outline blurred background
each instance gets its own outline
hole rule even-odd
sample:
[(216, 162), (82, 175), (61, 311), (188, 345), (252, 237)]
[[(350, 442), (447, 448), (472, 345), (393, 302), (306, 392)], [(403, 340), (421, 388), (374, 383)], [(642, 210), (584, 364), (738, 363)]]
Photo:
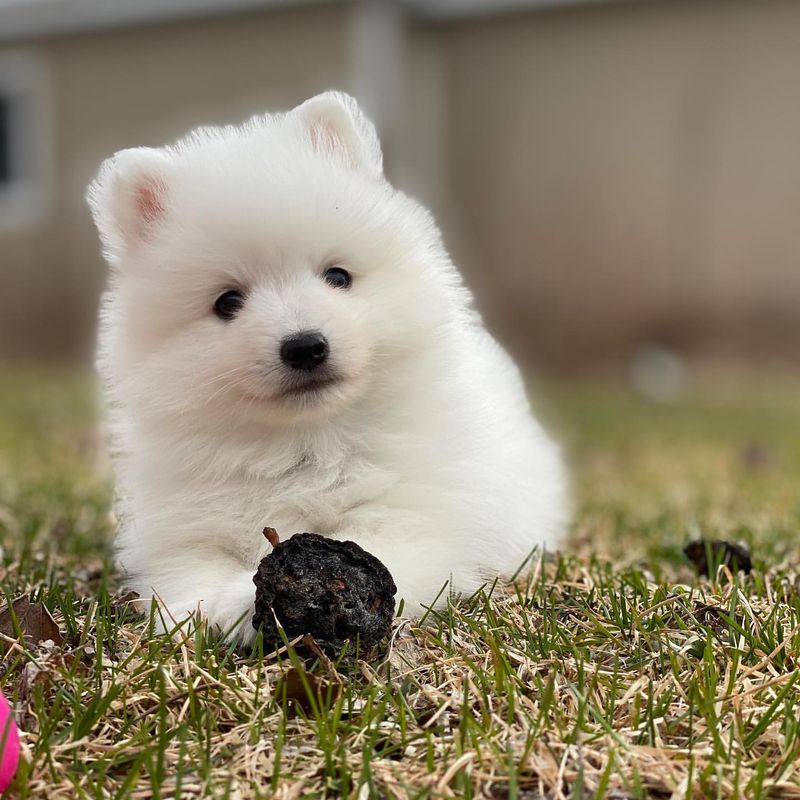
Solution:
[[(196, 125), (235, 123), (269, 110), (284, 110), (329, 87), (354, 93), (379, 127), (390, 180), (430, 206), (489, 326), (530, 374), (536, 412), (568, 454), (576, 514), (563, 550), (579, 559), (546, 588), (546, 605), (564, 621), (539, 672), (570, 691), (552, 704), (554, 720), (578, 719), (566, 738), (537, 726), (559, 782), (548, 796), (566, 796), (565, 773), (581, 797), (598, 765), (582, 742), (606, 744), (615, 774), (633, 764), (624, 791), (609, 784), (610, 797), (656, 796), (665, 785), (688, 795), (797, 797), (797, 652), (800, 587), (800, 0), (4, 0), (0, 0), (0, 590), (8, 600), (21, 595), (45, 602), (69, 635), (69, 647), (35, 651), (35, 658), (0, 653), (0, 686), (17, 705), (33, 758), (21, 797), (62, 797), (126, 795), (137, 776), (178, 774), (182, 797), (214, 771), (228, 791), (237, 747), (217, 733), (244, 731), (238, 697), (210, 709), (235, 661), (209, 661), (214, 686), (199, 678), (189, 714), (180, 693), (180, 724), (166, 729), (185, 667), (139, 656), (143, 630), (127, 625), (125, 580), (113, 567), (112, 484), (92, 365), (98, 301), (107, 273), (83, 194), (101, 161), (123, 147), (166, 144)], [(756, 574), (728, 585), (698, 583), (682, 547), (700, 537), (745, 543), (751, 551)], [(515, 732), (507, 724), (487, 756), (500, 764), (487, 773), (476, 760), (456, 776), (491, 776), (493, 797), (516, 796), (535, 796), (526, 764), (512, 765)], [(521, 639), (502, 633), (509, 616), (486, 614), (487, 648), (498, 665), (497, 687), (516, 685), (517, 655), (497, 656), (499, 643), (547, 640), (546, 612), (535, 599)], [(317, 766), (298, 771), (298, 781), (323, 780), (331, 797), (340, 773), (374, 777), (365, 761), (347, 762), (346, 742)], [(391, 764), (398, 753), (394, 728), (364, 728), (364, 749)], [(470, 736), (452, 749), (480, 748), (481, 719), (461, 728), (455, 708), (440, 723)], [(285, 747), (274, 757), (273, 787), (283, 753), (324, 750), (296, 740), (287, 721)], [(426, 675), (439, 673), (430, 636), (419, 642)], [(681, 706), (670, 705), (675, 676), (692, 675)], [(249, 775), (273, 755), (258, 750), (247, 756)], [(465, 640), (457, 631), (446, 642), (455, 659)], [(133, 696), (152, 702), (160, 701), (135, 718)], [(725, 746), (718, 731), (733, 718), (737, 729)], [(582, 687), (584, 648), (595, 661)], [(167, 737), (181, 746), (178, 756), (160, 751)], [(620, 649), (603, 645), (618, 628)]]
[(278, 0), (0, 0), (0, 360), (91, 362), (97, 301), (106, 274), (83, 195), (101, 160), (122, 147), (165, 144), (195, 125), (237, 122), (259, 111), (285, 109), (326, 88), (342, 88), (356, 95), (380, 128), (389, 178), (432, 207), (490, 325), (524, 363), (556, 374), (620, 369), (658, 390), (676, 381), (687, 359), (797, 363), (800, 338), (800, 46), (800, 3), (795, 0), (661, 0), (573, 2), (566, 0), (368, 0), (313, 2)]

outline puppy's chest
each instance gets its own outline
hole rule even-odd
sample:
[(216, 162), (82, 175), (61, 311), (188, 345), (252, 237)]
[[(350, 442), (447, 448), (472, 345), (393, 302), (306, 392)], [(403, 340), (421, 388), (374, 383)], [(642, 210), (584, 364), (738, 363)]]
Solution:
[(337, 464), (325, 466), (317, 463), (313, 457), (305, 455), (283, 473), (257, 480), (257, 486), (249, 485), (263, 501), (261, 508), (257, 503), (252, 509), (253, 513), (263, 515), (265, 525), (281, 525), (293, 527), (285, 533), (307, 531), (325, 534), (335, 533), (343, 517), (354, 508), (374, 501), (391, 483), (391, 477), (385, 470), (358, 458), (352, 458)]

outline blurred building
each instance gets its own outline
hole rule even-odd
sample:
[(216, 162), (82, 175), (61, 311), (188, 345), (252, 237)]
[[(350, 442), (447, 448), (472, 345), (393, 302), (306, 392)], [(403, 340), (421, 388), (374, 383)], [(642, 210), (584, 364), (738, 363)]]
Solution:
[(165, 144), (193, 125), (235, 122), (261, 111), (285, 109), (324, 89), (340, 87), (357, 95), (382, 130), (388, 172), (395, 182), (433, 207), (492, 327), (523, 357), (556, 366), (579, 366), (623, 359), (645, 342), (692, 352), (714, 349), (736, 354), (795, 355), (800, 337), (800, 237), (796, 220), (800, 204), (800, 4), (794, 0), (664, 0), (594, 3), (472, 0), (300, 2), (257, 0), (0, 0), (0, 357), (90, 357), (97, 303), (106, 273), (82, 194), (101, 160), (122, 147)]

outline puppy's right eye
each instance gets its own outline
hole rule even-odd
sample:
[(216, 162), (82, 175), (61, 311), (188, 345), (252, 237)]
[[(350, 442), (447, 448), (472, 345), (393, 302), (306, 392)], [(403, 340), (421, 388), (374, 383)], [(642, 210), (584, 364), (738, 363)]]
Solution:
[(214, 304), (214, 313), (221, 319), (228, 321), (234, 318), (244, 304), (244, 296), (239, 290), (228, 290), (218, 297)]

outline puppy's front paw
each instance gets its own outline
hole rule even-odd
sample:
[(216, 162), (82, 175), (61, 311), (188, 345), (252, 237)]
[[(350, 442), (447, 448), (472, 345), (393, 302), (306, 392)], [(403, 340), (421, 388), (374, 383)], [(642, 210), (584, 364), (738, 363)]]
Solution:
[(256, 632), (252, 625), (252, 618), (254, 613), (255, 589), (251, 574), (242, 572), (225, 580), (217, 577), (202, 596), (191, 594), (163, 596), (156, 592), (154, 596), (158, 605), (156, 625), (160, 632), (180, 632), (185, 635), (191, 633), (202, 619), (206, 621), (210, 629), (230, 642), (252, 643)]
[(213, 628), (228, 641), (249, 644), (254, 640), (256, 632), (252, 624), (255, 602), (255, 588), (253, 577), (250, 573), (241, 576), (227, 588), (221, 590), (211, 602), (205, 604), (205, 609), (201, 606), (201, 612)]

